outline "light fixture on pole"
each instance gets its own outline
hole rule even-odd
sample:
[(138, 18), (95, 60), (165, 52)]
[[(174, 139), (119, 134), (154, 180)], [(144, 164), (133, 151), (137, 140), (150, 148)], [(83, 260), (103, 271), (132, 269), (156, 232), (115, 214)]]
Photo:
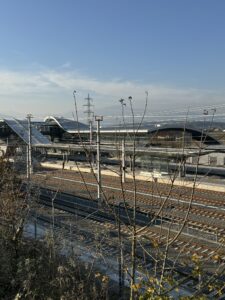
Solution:
[(100, 122), (103, 121), (103, 116), (95, 116), (95, 120), (97, 123), (97, 160), (97, 180), (98, 186), (97, 197), (101, 202), (101, 189), (102, 191), (101, 184), (101, 172), (100, 155), (100, 143), (101, 139), (100, 134)]
[(31, 122), (31, 118), (34, 117), (30, 114), (27, 114), (28, 126), (28, 137), (27, 154), (27, 178), (29, 182), (30, 178), (30, 177), (32, 173), (32, 133)]

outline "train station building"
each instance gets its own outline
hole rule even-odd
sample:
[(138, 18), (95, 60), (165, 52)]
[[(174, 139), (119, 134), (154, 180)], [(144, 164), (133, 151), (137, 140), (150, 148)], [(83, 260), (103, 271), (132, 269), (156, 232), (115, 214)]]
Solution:
[[(205, 155), (201, 155), (200, 159), (195, 155), (187, 157), (187, 163), (195, 165), (197, 162), (201, 165), (217, 167), (218, 166), (225, 167), (224, 143), (225, 127), (225, 123), (214, 124), (214, 128), (210, 128), (204, 124), (205, 128), (202, 129), (203, 124), (199, 123), (184, 124), (171, 122), (160, 124), (151, 123), (135, 124), (126, 124), (114, 126), (101, 126), (101, 142), (105, 145), (121, 145), (121, 141), (125, 139), (126, 145), (131, 146), (135, 137), (136, 148), (149, 149), (155, 149), (159, 148), (168, 151), (171, 149), (195, 149), (195, 154), (197, 149), (208, 149), (212, 148), (217, 149)], [(48, 145), (55, 144), (54, 152), (60, 156), (64, 150), (57, 149), (57, 145), (62, 144), (67, 145), (85, 143), (89, 144), (90, 138), (90, 126), (75, 120), (70, 120), (62, 117), (48, 116), (41, 122), (32, 122), (32, 134), (31, 141), (34, 148), (43, 145)], [(12, 119), (4, 119), (0, 120), (0, 143), (1, 151), (6, 152), (7, 148), (20, 148), (28, 143), (29, 137), (27, 120), (19, 120), (11, 118)], [(162, 158), (155, 155), (143, 154), (137, 160), (142, 166), (154, 168), (154, 163), (157, 165), (162, 165)], [(93, 125), (92, 132), (93, 142), (96, 138), (96, 127)]]

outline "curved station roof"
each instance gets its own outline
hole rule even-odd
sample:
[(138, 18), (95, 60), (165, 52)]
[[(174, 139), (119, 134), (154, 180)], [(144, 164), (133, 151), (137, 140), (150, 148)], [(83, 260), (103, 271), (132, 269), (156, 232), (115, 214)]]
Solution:
[[(221, 145), (220, 141), (210, 134), (208, 134), (207, 130), (203, 130), (199, 127), (189, 124), (185, 125), (180, 123), (154, 124), (143, 123), (140, 127), (138, 124), (127, 124), (116, 126), (102, 126), (101, 129), (102, 134), (119, 134), (134, 133), (139, 135), (158, 134), (169, 131), (168, 133), (172, 131), (188, 132), (192, 134), (192, 138), (195, 140), (200, 141), (206, 145)], [(72, 134), (82, 133), (85, 134), (89, 134), (89, 126), (83, 123), (73, 120), (68, 119), (61, 117), (51, 116), (47, 116), (41, 126), (57, 126), (67, 133)], [(29, 135), (28, 124), (27, 120), (20, 120), (13, 118), (5, 118), (1, 120), (21, 139), (27, 144), (29, 143)], [(48, 138), (41, 133), (35, 126), (32, 126), (32, 145), (51, 144)], [(93, 132), (97, 131), (93, 127)]]
[(49, 116), (47, 116), (44, 120), (45, 124), (48, 124), (55, 123), (61, 128), (65, 131), (72, 134), (72, 133), (76, 133), (80, 131), (87, 130), (89, 130), (89, 126), (80, 122), (79, 122), (61, 117)]
[[(200, 141), (207, 145), (219, 145), (221, 144), (216, 138), (211, 135), (207, 133), (207, 130), (203, 130), (188, 123), (185, 127), (184, 124), (178, 123), (170, 123), (159, 125), (144, 123), (140, 126), (139, 124), (132, 125), (134, 124), (128, 124), (113, 126), (102, 126), (101, 129), (102, 134), (122, 134), (126, 133), (145, 134), (158, 134), (162, 132), (171, 131), (175, 131), (186, 132), (191, 133), (194, 140)], [(62, 117), (48, 116), (44, 120), (45, 125), (53, 124), (58, 126), (66, 132), (73, 134), (80, 133), (89, 134), (89, 126), (83, 123), (72, 120), (67, 119)], [(95, 131), (95, 128), (92, 129)]]

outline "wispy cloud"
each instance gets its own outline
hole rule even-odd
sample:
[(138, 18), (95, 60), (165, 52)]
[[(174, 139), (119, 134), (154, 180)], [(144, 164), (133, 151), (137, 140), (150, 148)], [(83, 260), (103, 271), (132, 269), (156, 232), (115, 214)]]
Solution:
[(133, 81), (119, 80), (101, 80), (80, 74), (76, 72), (69, 71), (70, 64), (66, 63), (62, 68), (54, 70), (44, 68), (36, 71), (24, 71), (0, 70), (0, 104), (2, 113), (19, 114), (30, 112), (37, 115), (54, 114), (60, 113), (63, 115), (73, 110), (73, 102), (72, 93), (76, 89), (80, 109), (82, 109), (83, 99), (89, 93), (94, 98), (95, 110), (107, 114), (120, 110), (118, 100), (121, 98), (126, 98), (131, 95), (135, 100), (137, 112), (143, 107), (145, 96), (145, 91), (149, 91), (150, 105), (151, 110), (163, 110), (181, 107), (186, 108), (191, 105), (206, 105), (220, 103), (224, 100), (225, 91), (218, 91), (202, 89), (186, 88), (179, 88), (168, 86), (142, 83)]

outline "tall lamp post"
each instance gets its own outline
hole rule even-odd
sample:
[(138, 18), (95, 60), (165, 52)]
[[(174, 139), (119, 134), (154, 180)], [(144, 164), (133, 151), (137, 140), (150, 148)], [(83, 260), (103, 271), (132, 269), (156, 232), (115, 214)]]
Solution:
[(28, 137), (27, 154), (27, 178), (29, 182), (30, 178), (30, 177), (32, 173), (32, 134), (31, 121), (32, 115), (30, 114), (27, 115), (28, 125)]
[(119, 281), (119, 292), (120, 298), (123, 298), (124, 278), (124, 267), (123, 250), (123, 243), (121, 233), (121, 207), (124, 208), (125, 208), (126, 204), (126, 202), (120, 202), (118, 205), (118, 231), (119, 249), (118, 265)]
[(122, 151), (121, 155), (122, 163), (122, 183), (125, 183), (126, 177), (126, 167), (125, 152), (125, 138), (123, 138), (122, 143)]
[(101, 202), (101, 173), (100, 156), (100, 122), (103, 121), (103, 116), (95, 116), (95, 120), (97, 123), (97, 160), (96, 158), (97, 166), (97, 178), (98, 184), (97, 197)]

